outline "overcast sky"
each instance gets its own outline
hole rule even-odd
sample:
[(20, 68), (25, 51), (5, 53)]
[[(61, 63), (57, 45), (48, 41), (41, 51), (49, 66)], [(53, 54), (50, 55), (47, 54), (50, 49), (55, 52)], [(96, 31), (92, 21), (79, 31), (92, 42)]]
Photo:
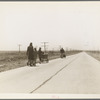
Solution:
[(48, 42), (48, 49), (59, 49), (60, 44), (64, 49), (68, 48), (77, 49), (100, 49), (100, 1), (96, 2), (97, 1), (83, 1), (85, 2), (80, 1), (76, 1), (68, 2), (70, 1), (62, 2), (38, 2), (34, 1), (36, 2), (0, 2), (0, 50), (18, 50), (18, 44), (21, 44), (21, 50), (26, 50), (26, 49), (30, 42), (32, 42), (34, 47), (39, 47), (43, 44), (40, 42)]

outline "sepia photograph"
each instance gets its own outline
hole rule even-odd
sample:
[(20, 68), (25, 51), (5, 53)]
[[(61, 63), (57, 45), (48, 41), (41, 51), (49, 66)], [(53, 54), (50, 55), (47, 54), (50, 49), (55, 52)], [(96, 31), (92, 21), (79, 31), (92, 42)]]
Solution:
[(48, 98), (52, 99), (71, 98), (100, 98), (100, 1), (41, 1), (12, 1), (6, 2), (0, 1), (0, 99), (9, 99), (13, 98), (20, 99), (32, 99), (41, 98), (39, 99)]

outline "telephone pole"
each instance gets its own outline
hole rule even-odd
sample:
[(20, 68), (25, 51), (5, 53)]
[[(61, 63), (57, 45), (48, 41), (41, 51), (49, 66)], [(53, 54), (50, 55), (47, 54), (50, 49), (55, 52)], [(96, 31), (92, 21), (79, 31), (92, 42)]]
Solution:
[(17, 45), (19, 46), (19, 52), (20, 54), (20, 50), (21, 44)]
[(45, 54), (46, 52), (46, 46), (48, 45), (45, 45), (49, 42), (40, 42), (43, 43), (44, 51)]
[(62, 47), (60, 44), (59, 46), (60, 50)]

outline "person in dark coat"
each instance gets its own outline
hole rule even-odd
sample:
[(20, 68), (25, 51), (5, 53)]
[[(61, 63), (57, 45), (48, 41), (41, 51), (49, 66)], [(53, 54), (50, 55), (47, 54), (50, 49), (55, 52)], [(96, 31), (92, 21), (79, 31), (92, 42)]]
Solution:
[(34, 48), (34, 66), (36, 66), (37, 54), (37, 50), (38, 49)]
[(42, 57), (43, 53), (41, 49), (42, 48), (39, 48), (38, 53), (40, 64), (42, 61)]
[(34, 58), (34, 52), (33, 47), (31, 42), (27, 49), (27, 53), (28, 59), (27, 65), (28, 65), (32, 66)]
[(66, 57), (65, 52), (63, 48), (60, 49), (61, 57), (61, 58), (65, 57), (65, 55)]

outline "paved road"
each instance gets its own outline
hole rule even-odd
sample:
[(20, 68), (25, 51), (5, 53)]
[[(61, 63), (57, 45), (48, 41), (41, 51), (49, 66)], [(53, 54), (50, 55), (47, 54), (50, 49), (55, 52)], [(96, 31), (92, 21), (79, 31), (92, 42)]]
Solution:
[(68, 93), (75, 94), (95, 94), (99, 94), (100, 92), (100, 62), (83, 52), (75, 55), (69, 56), (64, 59), (59, 58), (59, 59), (52, 60), (48, 63), (39, 64), (38, 63), (36, 67), (30, 67), (26, 66), (21, 68), (19, 68), (12, 70), (0, 73), (0, 93), (61, 93), (70, 94)]

